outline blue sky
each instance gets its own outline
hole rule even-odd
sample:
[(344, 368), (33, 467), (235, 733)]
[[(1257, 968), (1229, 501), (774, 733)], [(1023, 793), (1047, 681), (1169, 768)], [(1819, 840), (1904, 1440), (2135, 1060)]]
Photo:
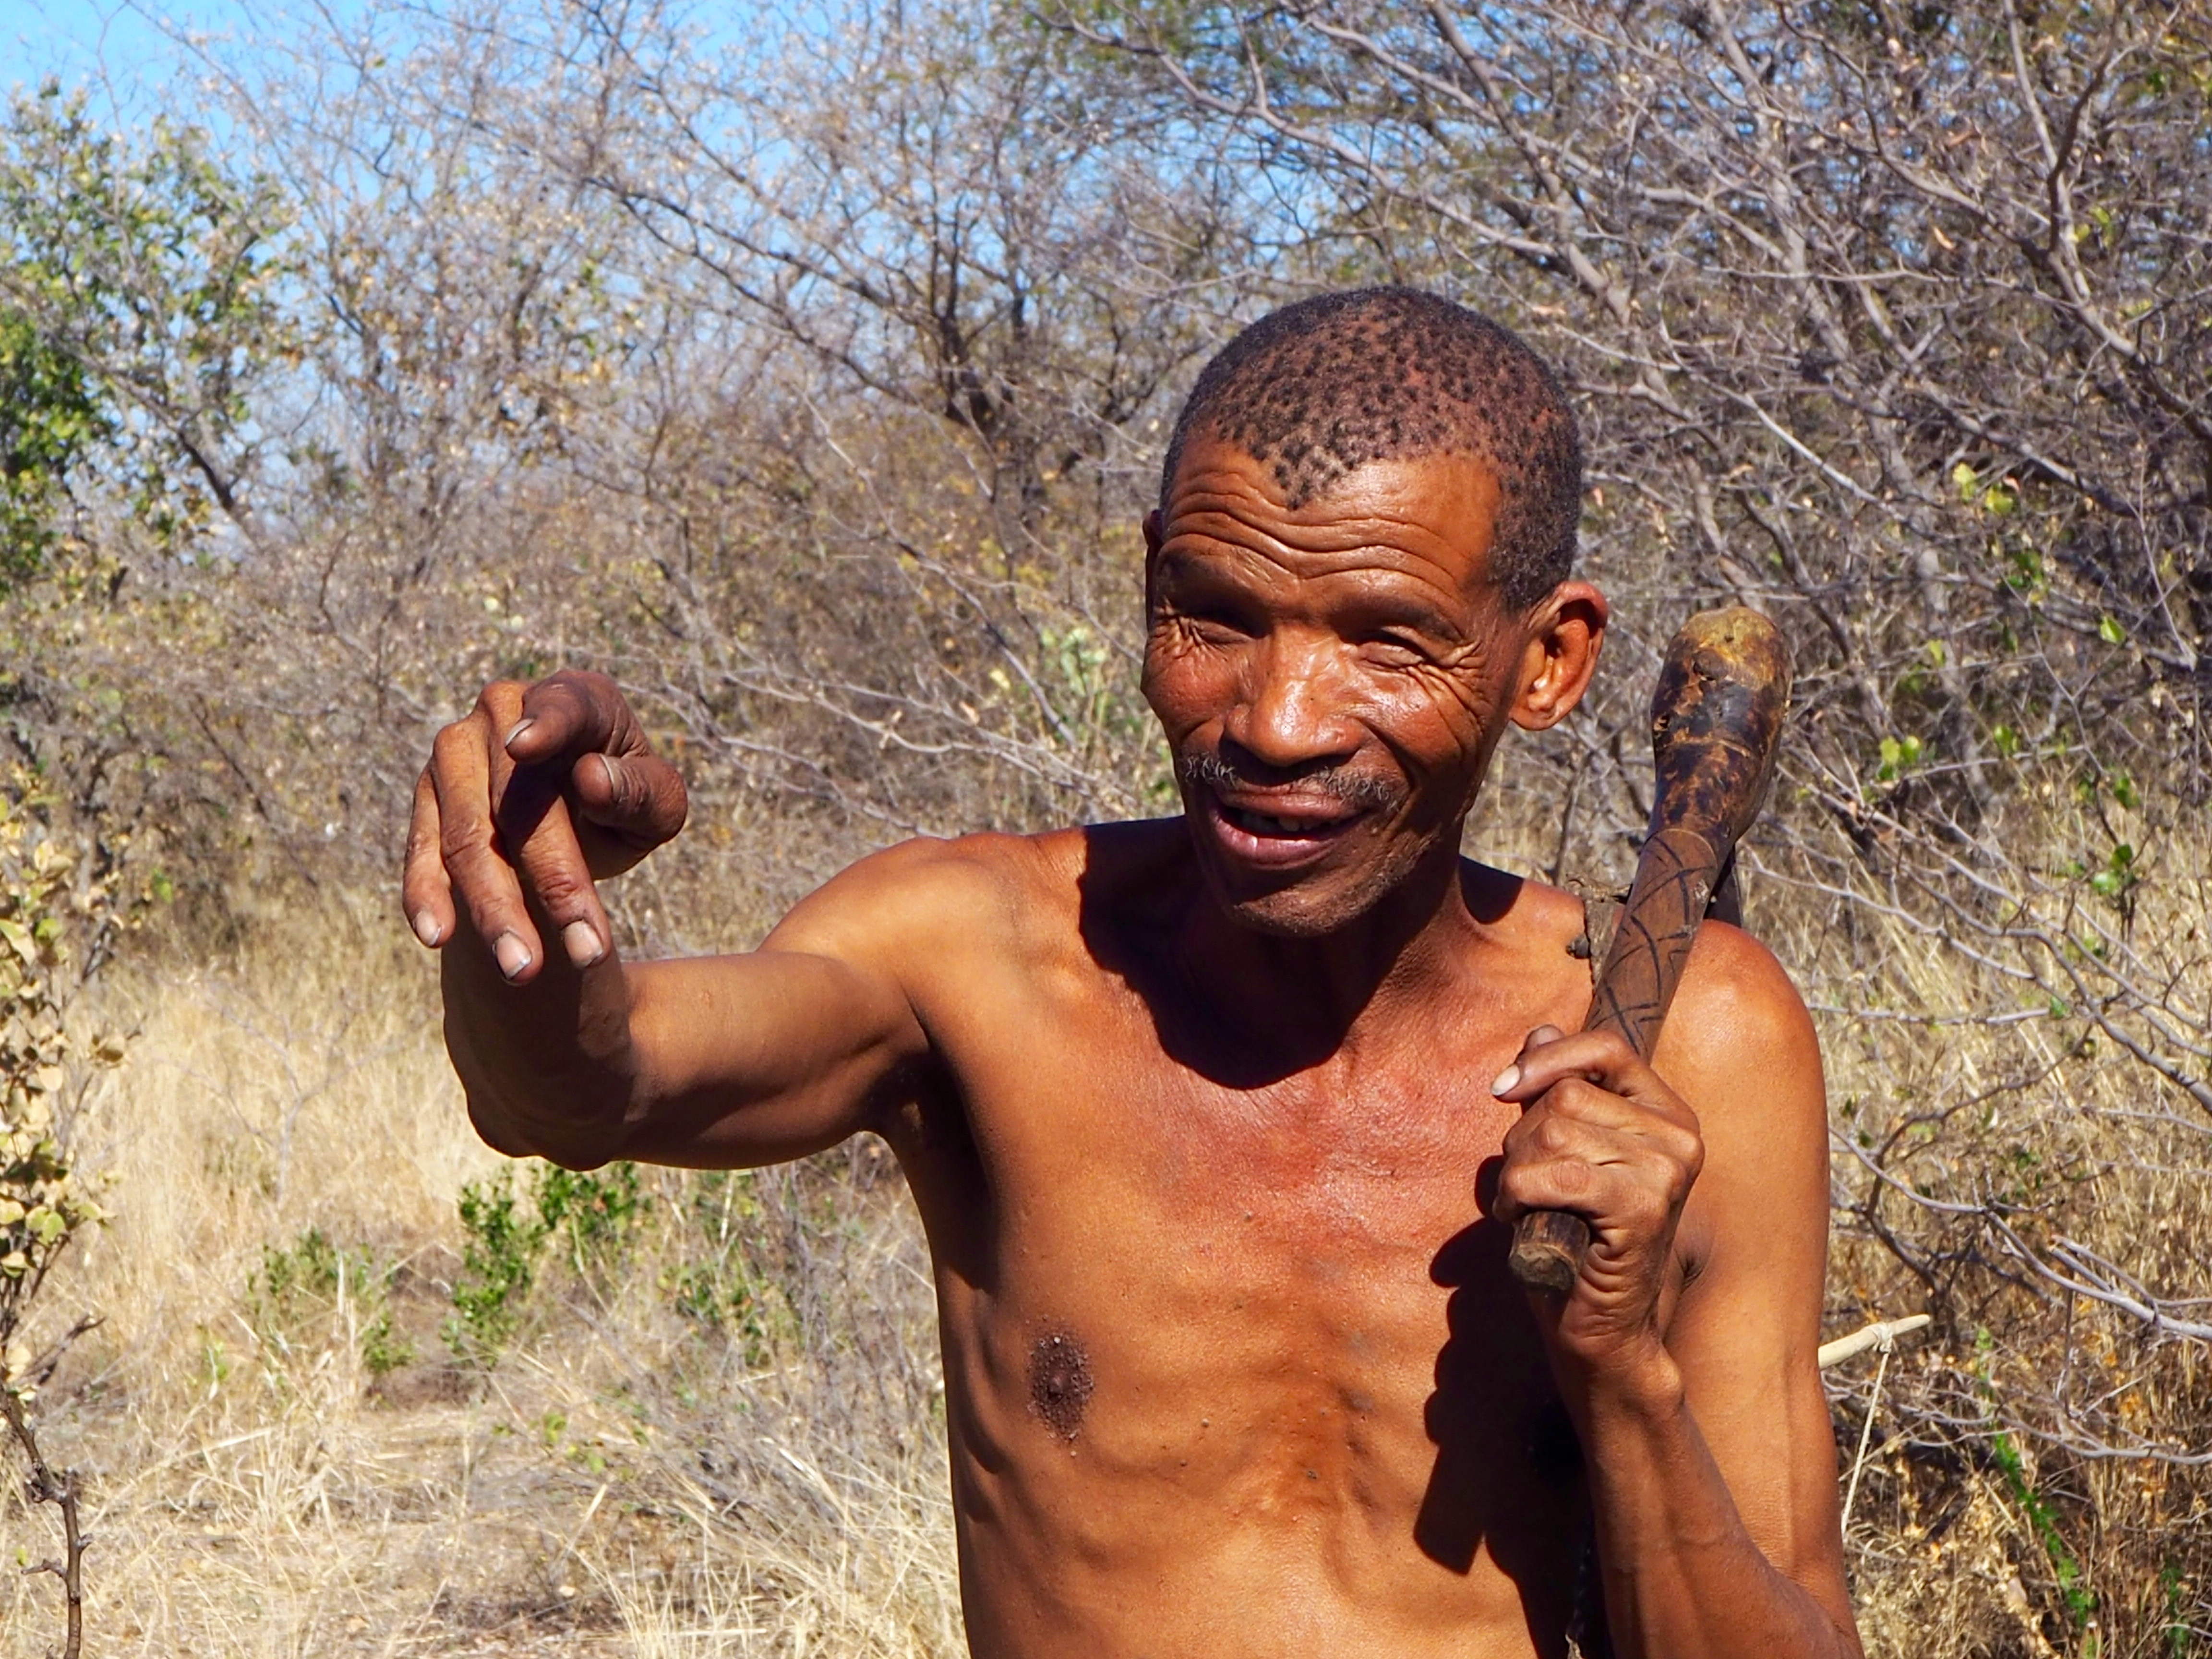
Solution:
[(235, 42), (283, 17), (284, 8), (237, 0), (176, 0), (176, 3), (133, 3), (133, 0), (0, 0), (0, 94), (34, 86), (49, 75), (69, 85), (106, 89), (120, 117), (139, 117), (161, 106), (164, 89), (187, 69), (188, 53), (179, 46), (178, 36), (200, 36)]
[[(192, 52), (183, 42), (199, 39), (217, 48), (216, 57), (235, 65), (249, 60), (257, 41), (313, 37), (332, 15), (358, 17), (374, 8), (362, 0), (0, 0), (0, 103), (13, 89), (34, 88), (46, 76), (112, 94), (116, 113), (125, 124), (160, 110), (170, 100), (163, 94), (179, 76), (191, 76)], [(765, 18), (826, 27), (837, 0), (699, 0), (677, 9), (696, 37), (708, 51), (742, 40)], [(198, 118), (222, 129), (222, 112), (189, 97)]]

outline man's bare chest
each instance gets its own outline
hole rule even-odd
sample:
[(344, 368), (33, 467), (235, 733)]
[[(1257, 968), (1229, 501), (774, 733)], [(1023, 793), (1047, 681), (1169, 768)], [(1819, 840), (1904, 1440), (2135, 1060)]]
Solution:
[(1486, 1087), (1513, 1048), (1454, 1034), (1433, 1045), (1434, 1062), (1327, 1068), (1272, 1077), (1218, 1078), (1186, 1066), (1110, 1008), (1067, 1025), (1024, 1054), (973, 1061), (960, 1075), (960, 1132), (911, 1165), (939, 1246), (949, 1392), (974, 1493), (1024, 1510), (1027, 1528), (1073, 1528), (1078, 1553), (1143, 1553), (1167, 1532), (1281, 1533), (1326, 1553), (1348, 1583), (1446, 1570), (1433, 1589), (1445, 1600), (1507, 1516), (1559, 1510), (1563, 1540), (1580, 1495), (1571, 1448), (1527, 1307), (1504, 1269), (1504, 1229), (1483, 1217), (1477, 1190), (1513, 1115)]
[(1520, 1033), (1474, 1031), (1446, 1023), (1375, 1051), (1305, 1066), (1249, 1052), (1223, 1064), (1132, 999), (1097, 994), (1085, 999), (1042, 997), (1005, 1020), (947, 1041), (948, 1085), (916, 1126), (919, 1162), (937, 1166), (971, 1217), (989, 1216), (995, 1247), (1015, 1252), (1101, 1247), (1152, 1261), (1206, 1261), (1212, 1277), (1322, 1279), (1421, 1263), (1479, 1216), (1477, 1186), (1518, 1110), (1492, 1099), (1486, 1084), (1513, 1057)]

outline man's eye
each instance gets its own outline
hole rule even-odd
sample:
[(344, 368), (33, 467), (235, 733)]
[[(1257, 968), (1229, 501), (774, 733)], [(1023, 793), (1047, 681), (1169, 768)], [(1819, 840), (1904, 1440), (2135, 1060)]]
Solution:
[(1371, 636), (1361, 643), (1363, 652), (1374, 659), (1388, 665), (1410, 666), (1431, 660), (1431, 653), (1421, 641), (1403, 635), (1387, 634)]
[(1216, 608), (1197, 607), (1182, 611), (1182, 622), (1201, 638), (1214, 643), (1226, 643), (1249, 638), (1254, 631), (1244, 618), (1227, 611)]

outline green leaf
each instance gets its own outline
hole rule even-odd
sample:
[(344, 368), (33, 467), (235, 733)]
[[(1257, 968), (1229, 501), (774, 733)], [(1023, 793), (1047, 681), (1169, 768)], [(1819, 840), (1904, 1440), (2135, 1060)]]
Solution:
[(266, 178), (232, 175), (215, 161), (207, 133), (161, 118), (123, 138), (96, 123), (88, 97), (51, 83), (0, 108), (0, 588), (19, 583), (46, 568), (88, 483), (128, 508), (143, 529), (171, 544), (211, 516), (221, 490), (203, 464), (242, 448), (247, 387), (264, 368), (295, 357), (299, 334), (277, 287), (290, 268), (276, 245), (288, 226), (278, 187)]
[(2102, 617), (2098, 627), (2098, 636), (2110, 645), (2117, 646), (2124, 642), (2125, 635), (2119, 623), (2108, 615)]
[(26, 964), (34, 963), (38, 954), (37, 946), (31, 932), (20, 922), (9, 918), (0, 918), (0, 940), (3, 940)]

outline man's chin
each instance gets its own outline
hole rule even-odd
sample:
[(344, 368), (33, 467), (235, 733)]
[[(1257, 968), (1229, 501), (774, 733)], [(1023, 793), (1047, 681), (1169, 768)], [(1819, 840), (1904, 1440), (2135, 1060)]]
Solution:
[(1355, 848), (1337, 848), (1338, 856), (1298, 869), (1267, 869), (1210, 854), (1210, 848), (1199, 848), (1199, 864), (1212, 896), (1236, 925), (1277, 938), (1326, 938), (1361, 922), (1404, 887), (1433, 853), (1446, 852), (1458, 864), (1459, 831), (1455, 828), (1431, 845), (1390, 845), (1358, 850), (1368, 856), (1347, 856)]
[(1285, 905), (1277, 898), (1229, 903), (1224, 908), (1236, 924), (1252, 932), (1285, 939), (1321, 939), (1341, 932), (1373, 907), (1351, 907)]
[[(1225, 839), (1188, 818), (1206, 883), (1215, 900), (1235, 923), (1256, 932), (1285, 939), (1320, 939), (1358, 924), (1403, 885), (1432, 848), (1407, 837), (1377, 834), (1374, 823), (1361, 824), (1313, 860), (1287, 866), (1237, 857)], [(1455, 853), (1458, 841), (1455, 830), (1449, 836)]]
[(1324, 938), (1354, 925), (1376, 908), (1399, 883), (1380, 878), (1364, 882), (1344, 882), (1340, 872), (1324, 871), (1303, 872), (1272, 881), (1249, 878), (1249, 872), (1208, 869), (1208, 886), (1227, 915), (1240, 927), (1279, 938), (1306, 939)]

